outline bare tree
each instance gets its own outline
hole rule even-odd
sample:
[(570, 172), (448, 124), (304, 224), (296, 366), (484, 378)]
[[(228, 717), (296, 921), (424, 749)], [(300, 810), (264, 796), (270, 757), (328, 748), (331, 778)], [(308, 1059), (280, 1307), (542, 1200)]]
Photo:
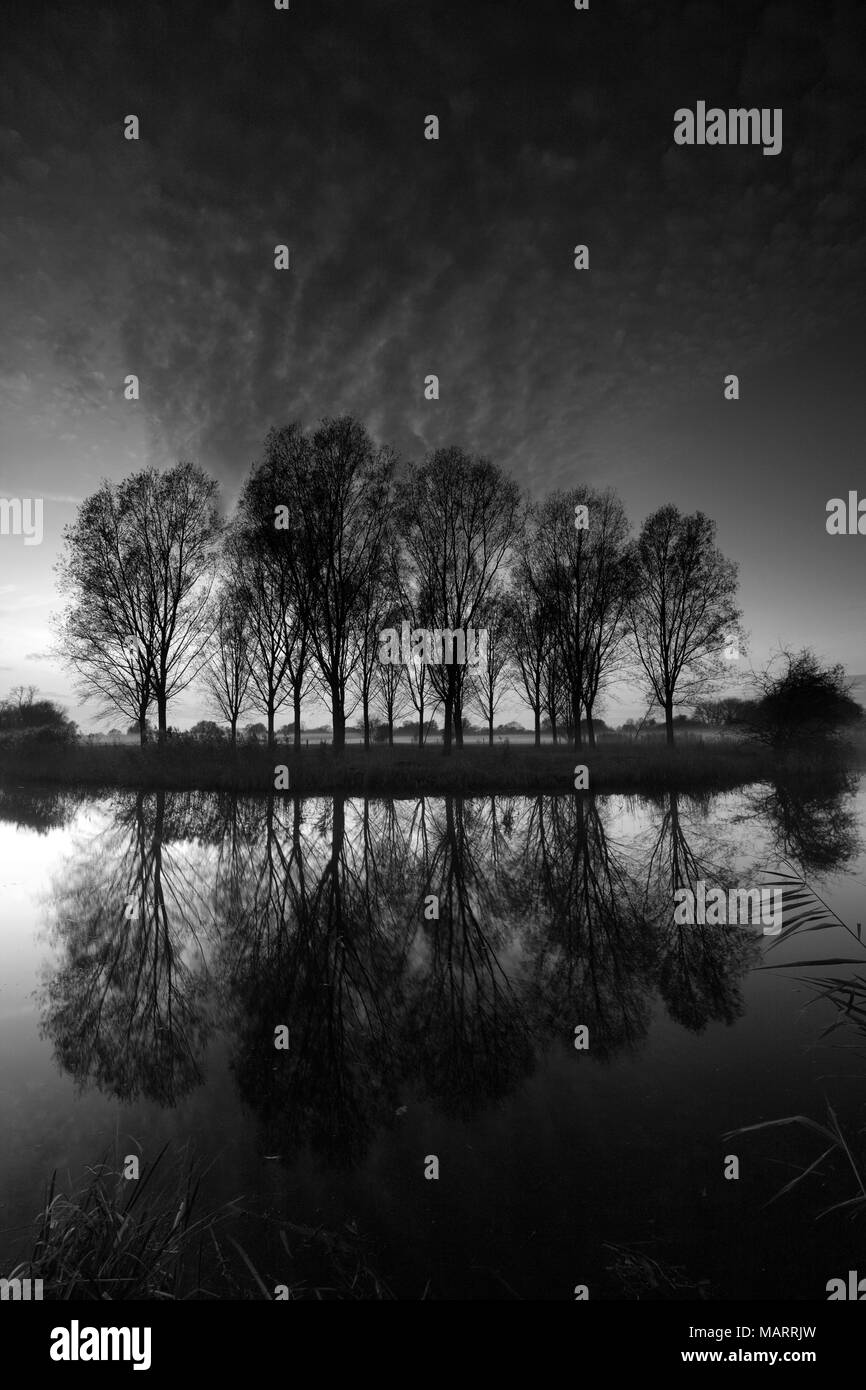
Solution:
[(407, 667), (387, 663), (378, 665), (375, 675), (375, 684), (378, 703), (383, 712), (387, 729), (389, 745), (393, 746), (394, 738), (394, 728), (396, 719), (407, 710), (408, 688)]
[[(377, 659), (374, 672), (374, 688), (378, 704), (384, 714), (388, 735), (388, 744), (393, 747), (395, 721), (398, 715), (406, 711), (409, 694), (409, 665), (382, 662)], [(382, 630), (389, 628), (399, 629), (402, 619), (400, 607), (385, 608), (380, 616)]]
[(128, 498), (132, 520), (143, 549), (149, 626), (152, 637), (151, 681), (157, 710), (159, 743), (165, 742), (167, 727), (167, 703), (196, 679), (210, 634), (210, 595), (216, 569), (217, 549), (222, 527), (216, 504), (218, 484), (193, 463), (182, 462), (161, 473), (151, 469), (133, 476), (120, 486)]
[(497, 709), (511, 685), (513, 673), (512, 660), (512, 651), (507, 628), (507, 606), (502, 594), (494, 594), (485, 604), (479, 614), (479, 620), (487, 634), (484, 657), (477, 666), (469, 669), (468, 682), (473, 700), (488, 725), (488, 742), (491, 747), (494, 741), (494, 720)]
[(526, 524), (517, 544), (517, 557), (510, 588), (504, 602), (505, 631), (512, 661), (524, 696), (533, 714), (535, 745), (541, 746), (541, 718), (545, 703), (545, 671), (552, 655), (554, 636), (553, 610), (549, 593), (545, 592), (542, 572), (538, 563), (537, 511), (533, 508), (527, 515)]
[(425, 727), (435, 714), (440, 702), (430, 678), (430, 668), (417, 655), (405, 666), (409, 696), (418, 716), (418, 745), (423, 746), (425, 739)]
[(357, 655), (355, 665), (355, 679), (361, 700), (365, 748), (370, 746), (370, 709), (374, 693), (387, 693), (395, 698), (399, 687), (399, 681), (390, 676), (383, 681), (382, 671), (401, 672), (402, 667), (380, 662), (381, 632), (390, 625), (387, 616), (393, 605), (393, 597), (388, 578), (394, 567), (392, 563), (387, 563), (383, 570), (370, 573), (361, 596), (361, 609), (356, 621), (354, 633)]
[(629, 540), (630, 526), (621, 500), (611, 489), (592, 495), (589, 527), (590, 548), (585, 609), (585, 648), (583, 698), (589, 744), (595, 744), (593, 713), (599, 695), (612, 678), (625, 665), (628, 628), (628, 606), (634, 580), (634, 569)]
[(347, 688), (358, 661), (357, 631), (362, 622), (371, 577), (381, 572), (387, 560), (391, 491), (395, 460), (391, 450), (376, 447), (364, 427), (351, 417), (324, 420), (310, 439), (295, 425), (269, 432), (265, 446), (266, 462), (282, 482), (286, 533), (293, 539), (286, 552), (301, 620), (330, 697), (334, 747), (345, 746)]
[[(435, 450), (422, 465), (411, 467), (399, 490), (399, 516), (409, 588), (413, 590), (423, 618), (426, 608), (427, 626), (453, 634), (473, 626), (520, 529), (520, 494), (518, 486), (488, 459), (473, 458), (457, 447)], [(462, 735), (462, 690), (467, 670), (456, 661), (453, 649), (443, 652), (442, 664), (429, 666), (432, 683), (444, 702), (444, 751), (450, 754), (455, 723), (459, 740)]]
[(269, 743), (274, 743), (274, 715), (290, 697), (294, 708), (294, 747), (300, 749), (301, 705), (312, 681), (309, 605), (310, 581), (305, 565), (304, 537), (293, 509), (287, 504), (294, 494), (292, 459), (298, 473), (305, 473), (310, 455), (310, 443), (296, 423), (280, 431), (281, 449), (266, 449), (265, 458), (251, 472), (240, 498), (238, 517), (238, 538), (234, 550), (239, 582), (245, 584), (252, 617), (252, 680), (267, 713)]
[[(589, 740), (594, 743), (593, 706), (623, 644), (627, 631), (627, 602), (631, 570), (627, 552), (628, 523), (621, 501), (610, 489), (600, 493), (583, 485), (566, 493), (555, 492), (539, 508), (536, 532), (540, 583), (550, 605), (561, 670), (568, 690), (568, 720), (576, 746), (581, 744), (581, 712), (586, 709)], [(586, 516), (578, 517), (579, 508), (586, 508)]]
[(562, 660), (556, 644), (552, 642), (544, 662), (542, 678), (544, 708), (550, 723), (552, 740), (555, 745), (558, 741), (560, 725), (564, 723), (568, 727), (566, 713), (568, 702), (562, 671)]
[(629, 603), (629, 619), (636, 653), (646, 679), (649, 694), (664, 711), (667, 744), (674, 744), (673, 711), (676, 704), (692, 704), (710, 689), (721, 673), (721, 652), (733, 635), (739, 636), (740, 610), (736, 607), (737, 566), (725, 558), (715, 544), (716, 524), (701, 512), (686, 516), (670, 503), (649, 516), (644, 523), (634, 552), (635, 580)]
[(60, 636), (66, 658), (78, 671), (84, 690), (137, 719), (144, 742), (146, 713), (152, 697), (157, 704), (159, 741), (166, 739), (168, 698), (184, 689), (197, 675), (201, 656), (209, 636), (209, 601), (220, 523), (215, 504), (217, 484), (192, 463), (181, 463), (162, 473), (150, 469), (131, 476), (115, 486), (107, 483), (81, 506), (75, 523), (64, 532), (65, 552), (58, 565), (61, 587), (70, 597), (70, 604), (60, 621)]
[(32, 706), (38, 691), (35, 685), (26, 686), (22, 684), (11, 688), (9, 695), (5, 703), (13, 707), (20, 715), (24, 709)]
[(215, 707), (229, 724), (232, 748), (236, 746), (238, 721), (247, 704), (251, 658), (249, 613), (242, 593), (229, 581), (224, 581), (215, 599), (215, 611), (212, 622), (213, 638), (204, 677), (205, 686)]
[(153, 696), (152, 674), (155, 654), (155, 627), (146, 574), (146, 556), (124, 484), (116, 486), (106, 482), (80, 505), (75, 522), (64, 530), (64, 549), (56, 566), (59, 591), (68, 598), (67, 608), (53, 619), (63, 660), (75, 670), (81, 695), (100, 699), (105, 710), (114, 709), (134, 720), (143, 746), (148, 735), (147, 712)]

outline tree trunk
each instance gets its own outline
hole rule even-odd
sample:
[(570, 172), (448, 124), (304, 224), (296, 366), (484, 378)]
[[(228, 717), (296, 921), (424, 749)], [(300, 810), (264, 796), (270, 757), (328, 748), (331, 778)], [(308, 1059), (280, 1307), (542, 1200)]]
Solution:
[(293, 742), (295, 751), (299, 751), (301, 747), (301, 683), (299, 679), (293, 690), (294, 722), (294, 738)]
[(673, 708), (673, 701), (670, 697), (665, 703), (665, 714), (666, 742), (668, 746), (674, 746)]
[(337, 684), (331, 683), (331, 690), (333, 739), (333, 748), (338, 749), (344, 749), (346, 741), (346, 722), (344, 705), (341, 692)]
[(449, 688), (446, 693), (444, 704), (443, 752), (447, 755), (451, 753), (452, 747), (454, 704), (453, 692)]
[(369, 749), (370, 745), (369, 699), (368, 694), (365, 690), (362, 695), (364, 742), (365, 749)]
[(576, 749), (582, 747), (582, 741), (580, 711), (580, 701), (579, 697), (573, 696), (571, 705), (573, 726), (573, 733), (574, 745)]
[(237, 726), (238, 718), (236, 713), (230, 722), (230, 740), (232, 749), (235, 749), (237, 744)]
[(536, 747), (540, 747), (541, 741), (541, 725), (540, 702), (534, 706), (534, 731), (535, 735), (534, 742)]
[(458, 687), (455, 679), (454, 685), (453, 704), (453, 716), (455, 735), (456, 746), (462, 748), (463, 744), (462, 690)]
[(167, 702), (165, 694), (163, 693), (157, 695), (158, 721), (158, 741), (160, 745), (164, 745), (167, 738)]
[(491, 714), (488, 721), (489, 729), (489, 746), (493, 747), (494, 738), (493, 715)]
[(274, 728), (275, 720), (274, 697), (270, 696), (268, 701), (267, 714), (267, 736), (268, 748), (273, 747), (275, 740)]
[(586, 715), (586, 721), (588, 742), (590, 747), (594, 748), (596, 744), (596, 740), (593, 717), (591, 709), (588, 705)]

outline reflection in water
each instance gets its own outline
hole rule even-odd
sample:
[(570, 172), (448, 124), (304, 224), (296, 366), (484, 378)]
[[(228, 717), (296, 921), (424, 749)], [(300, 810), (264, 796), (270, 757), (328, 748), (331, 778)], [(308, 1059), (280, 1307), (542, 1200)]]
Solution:
[(547, 1035), (571, 1036), (578, 1023), (588, 1027), (591, 1053), (600, 1060), (635, 1045), (645, 1036), (649, 1022), (655, 963), (655, 934), (643, 917), (637, 883), (622, 849), (611, 842), (597, 798), (538, 798), (533, 802), (523, 841), (519, 879), (529, 899), (527, 906), (534, 925), (533, 1011)]
[(29, 787), (25, 789), (4, 786), (0, 788), (0, 823), (7, 823), (42, 834), (50, 830), (67, 824), (77, 809), (86, 799), (85, 793), (67, 789), (47, 789), (36, 791)]
[[(252, 831), (244, 874), (226, 894), (234, 909), (222, 922), (215, 969), (217, 986), (225, 1002), (237, 1081), (243, 1097), (258, 1114), (266, 1149), (287, 1158), (306, 1141), (333, 1160), (348, 1163), (362, 1153), (375, 1129), (393, 1112), (398, 1063), (395, 1043), (402, 998), (406, 948), (382, 894), (372, 855), (374, 836), (368, 804), (353, 816), (352, 833), (347, 834), (345, 801), (336, 798), (305, 823), (298, 800), (258, 802), (246, 826)], [(281, 1024), (290, 1028), (289, 1052), (274, 1050), (274, 1029)]]
[[(409, 934), (415, 939), (400, 1041), (412, 1077), (441, 1110), (467, 1118), (487, 1102), (508, 1094), (531, 1068), (533, 1056), (522, 990), (513, 978), (512, 964), (518, 956), (520, 920), (508, 903), (509, 857), (503, 837), (513, 820), (507, 806), (501, 818), (494, 798), (473, 802), (451, 797), (426, 804), (419, 812), (423, 830), (419, 852), (412, 861), (412, 878), (417, 886)], [(438, 898), (439, 920), (424, 921), (419, 909), (430, 894)]]
[(802, 779), (795, 783), (782, 781), (754, 790), (749, 797), (751, 818), (772, 827), (776, 856), (779, 860), (792, 861), (807, 876), (843, 867), (852, 860), (859, 848), (853, 799), (857, 786), (857, 775), (830, 765), (820, 781), (804, 785)]
[(207, 982), (201, 963), (203, 916), (202, 879), (186, 856), (174, 853), (172, 845), (184, 828), (185, 815), (175, 824), (167, 819), (165, 792), (113, 800), (113, 824), (90, 845), (78, 848), (54, 888), (55, 934), (64, 951), (64, 964), (46, 985), (42, 1029), (53, 1041), (60, 1063), (83, 1084), (89, 1080), (125, 1101), (140, 1095), (171, 1105), (201, 1080), (198, 1063), (209, 1029), (203, 1012)]
[[(307, 1147), (336, 1165), (355, 1166), (410, 1093), (441, 1111), (466, 1120), (517, 1089), (551, 1045), (570, 1049), (576, 1024), (588, 1026), (591, 1058), (601, 1062), (640, 1048), (660, 1000), (674, 1021), (693, 1032), (741, 1015), (743, 979), (762, 951), (759, 932), (673, 924), (674, 891), (703, 879), (726, 887), (749, 880), (711, 810), (715, 802), (669, 794), (641, 802), (588, 796), (384, 801), (143, 793), (114, 796), (107, 805), (110, 822), (79, 842), (52, 889), (53, 932), (61, 957), (42, 998), (43, 1027), (64, 1069), (125, 1101), (140, 1095), (172, 1106), (202, 1081), (207, 1040), (217, 1029), (226, 1040), (239, 1093), (256, 1117), (262, 1151), (289, 1161)], [(855, 846), (847, 781), (818, 791), (779, 786), (753, 793), (748, 807), (790, 859), (799, 850), (826, 869), (845, 860)], [(55, 803), (31, 813), (6, 800), (0, 815), (58, 814)], [(289, 1051), (273, 1047), (278, 1025), (289, 1027)]]
[[(647, 917), (658, 925), (655, 953), (658, 988), (671, 1016), (684, 1027), (698, 1033), (711, 1021), (731, 1023), (743, 1013), (741, 982), (748, 968), (756, 963), (761, 951), (757, 938), (747, 930), (720, 930), (717, 926), (697, 924), (691, 926), (674, 923), (671, 908), (675, 891), (684, 888), (694, 892), (699, 879), (727, 889), (735, 884), (736, 876), (731, 867), (718, 863), (719, 843), (713, 843), (714, 859), (709, 859), (709, 849), (698, 843), (699, 837), (682, 805), (685, 799), (670, 791), (658, 804), (661, 814), (646, 863), (644, 879), (644, 900)], [(706, 799), (694, 803), (695, 809), (702, 814), (704, 827), (708, 826)]]

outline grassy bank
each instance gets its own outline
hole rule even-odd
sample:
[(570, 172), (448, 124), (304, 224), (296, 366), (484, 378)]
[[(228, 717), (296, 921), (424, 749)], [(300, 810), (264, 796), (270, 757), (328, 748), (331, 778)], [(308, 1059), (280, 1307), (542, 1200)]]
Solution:
[[(817, 778), (826, 768), (826, 754), (778, 754), (767, 748), (720, 741), (691, 740), (671, 749), (660, 743), (606, 742), (594, 749), (547, 745), (540, 747), (468, 746), (444, 756), (441, 746), (348, 747), (340, 754), (325, 744), (296, 752), (290, 747), (241, 747), (170, 745), (164, 748), (97, 745), (0, 750), (0, 780), (8, 785), (27, 783), (146, 789), (266, 792), (274, 789), (276, 766), (289, 768), (288, 794), (342, 793), (349, 795), (536, 794), (573, 792), (575, 765), (584, 764), (589, 768), (588, 790), (602, 792), (653, 792), (666, 789), (730, 790), (753, 781), (787, 777)], [(864, 766), (863, 749), (851, 750), (848, 766)]]

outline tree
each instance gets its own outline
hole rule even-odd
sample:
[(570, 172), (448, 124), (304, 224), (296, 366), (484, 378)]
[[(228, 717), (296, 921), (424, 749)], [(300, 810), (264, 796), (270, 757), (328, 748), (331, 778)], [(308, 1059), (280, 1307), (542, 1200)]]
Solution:
[(504, 601), (503, 619), (506, 639), (513, 664), (534, 719), (535, 745), (540, 747), (546, 666), (551, 655), (554, 636), (553, 611), (549, 595), (544, 592), (543, 580), (538, 563), (537, 509), (532, 508), (528, 513), (516, 545), (517, 557), (511, 586)]
[(260, 722), (246, 726), (242, 731), (242, 736), (246, 741), (259, 744), (267, 741), (268, 737), (268, 729), (266, 725)]
[(740, 610), (736, 607), (737, 571), (735, 564), (725, 558), (715, 544), (716, 524), (700, 511), (686, 517), (670, 503), (646, 518), (633, 553), (634, 579), (628, 606), (629, 623), (637, 657), (646, 678), (648, 693), (664, 712), (667, 744), (674, 744), (673, 712), (676, 704), (693, 704), (722, 675), (721, 652), (730, 637), (739, 633)]
[(290, 696), (287, 681), (290, 636), (287, 622), (289, 577), (266, 543), (262, 544), (254, 528), (238, 526), (229, 539), (226, 549), (231, 588), (237, 595), (247, 625), (246, 668), (250, 683), (266, 713), (267, 742), (273, 747), (275, 740), (275, 715)]
[(213, 720), (202, 720), (197, 723), (189, 730), (188, 737), (194, 740), (202, 742), (224, 742), (226, 734), (224, 729)]
[(69, 595), (69, 604), (58, 624), (64, 656), (79, 674), (82, 689), (135, 719), (145, 742), (147, 711), (152, 700), (157, 704), (159, 742), (166, 741), (168, 700), (186, 687), (198, 673), (201, 656), (209, 637), (208, 614), (217, 540), (221, 527), (215, 503), (218, 485), (192, 463), (181, 463), (161, 473), (149, 468), (114, 485), (107, 482), (80, 506), (75, 523), (64, 531), (64, 552), (57, 566), (61, 591)]
[[(370, 746), (370, 704), (374, 692), (395, 699), (399, 690), (404, 668), (380, 661), (382, 630), (394, 625), (399, 626), (400, 618), (392, 614), (393, 593), (390, 589), (388, 575), (394, 573), (396, 561), (393, 555), (389, 555), (383, 569), (369, 574), (360, 598), (361, 608), (355, 624), (354, 636), (356, 651), (355, 678), (362, 705), (362, 722), (365, 748)], [(390, 534), (386, 542), (389, 551), (394, 548)], [(385, 677), (385, 671), (395, 673)], [(393, 710), (390, 722), (392, 734)]]
[(76, 671), (80, 693), (100, 699), (104, 710), (115, 709), (133, 719), (143, 746), (148, 736), (147, 712), (152, 700), (153, 627), (148, 607), (143, 548), (133, 524), (124, 488), (106, 482), (80, 505), (75, 522), (64, 529), (64, 550), (56, 566), (59, 591), (70, 599), (65, 610), (53, 619), (64, 661)]
[(589, 744), (594, 746), (596, 727), (594, 710), (599, 696), (613, 675), (621, 666), (628, 629), (628, 606), (634, 581), (634, 570), (629, 540), (630, 526), (621, 500), (611, 489), (592, 494), (589, 531), (591, 544), (585, 615), (586, 631), (583, 699)]
[(218, 712), (228, 722), (232, 748), (236, 746), (238, 721), (246, 706), (250, 675), (250, 633), (249, 614), (243, 595), (231, 581), (224, 581), (215, 599), (215, 609), (211, 622), (213, 636), (204, 678), (205, 686)]
[(335, 749), (345, 745), (347, 687), (359, 657), (357, 632), (362, 621), (372, 578), (386, 565), (391, 511), (391, 495), (395, 458), (389, 449), (375, 446), (363, 425), (349, 416), (323, 420), (310, 439), (295, 425), (270, 431), (265, 443), (266, 462), (280, 479), (283, 487), (281, 520), (293, 542), (285, 549), (302, 626), (309, 640), (330, 698)]
[(36, 686), (32, 685), (24, 686), (23, 684), (13, 687), (10, 691), (9, 697), (3, 702), (5, 706), (14, 708), (21, 714), (33, 705), (35, 698), (38, 692)]
[[(581, 741), (581, 711), (585, 708), (589, 741), (594, 744), (593, 710), (601, 689), (614, 670), (627, 633), (627, 606), (632, 571), (627, 548), (629, 526), (621, 500), (610, 488), (602, 493), (583, 485), (564, 493), (555, 491), (539, 508), (536, 529), (536, 583), (550, 607), (554, 641), (568, 696), (567, 721), (577, 746)], [(587, 525), (577, 526), (577, 509), (585, 507)]]
[(695, 717), (709, 727), (718, 728), (743, 725), (753, 710), (755, 702), (735, 697), (723, 697), (718, 699), (707, 699), (698, 701), (694, 708)]
[(17, 686), (12, 689), (8, 697), (0, 702), (0, 730), (52, 730), (63, 733), (66, 737), (72, 737), (76, 727), (59, 705), (48, 699), (35, 699), (38, 692), (36, 686)]
[(782, 670), (778, 669), (778, 658), (755, 678), (761, 695), (747, 720), (752, 735), (776, 748), (809, 747), (820, 748), (838, 742), (843, 731), (862, 721), (864, 710), (851, 696), (851, 687), (841, 663), (824, 668), (810, 649), (804, 649), (796, 654), (786, 650), (781, 653)]
[(146, 720), (143, 729), (140, 722), (136, 721), (129, 725), (125, 732), (128, 735), (145, 736), (141, 739), (142, 745), (151, 739), (155, 732), (154, 728), (150, 721)]
[(159, 743), (166, 741), (168, 700), (187, 687), (198, 674), (203, 653), (210, 637), (210, 595), (216, 567), (217, 547), (222, 528), (216, 504), (218, 484), (193, 463), (183, 462), (161, 473), (151, 469), (135, 475), (120, 486), (128, 499), (132, 523), (144, 556), (147, 626), (151, 639), (151, 683), (157, 710)]
[(501, 595), (493, 594), (480, 611), (479, 620), (487, 631), (487, 638), (485, 656), (476, 668), (470, 668), (469, 679), (472, 696), (487, 725), (489, 746), (494, 744), (494, 721), (496, 712), (511, 683), (512, 671), (512, 650), (508, 637), (506, 621), (507, 617), (506, 602)]
[(423, 746), (427, 732), (435, 732), (435, 720), (424, 718), (427, 709), (433, 715), (441, 702), (433, 687), (428, 667), (416, 654), (405, 667), (409, 696), (418, 716), (417, 725), (417, 741), (419, 746)]
[[(455, 446), (433, 451), (422, 465), (410, 468), (398, 491), (398, 517), (407, 582), (423, 626), (452, 633), (474, 627), (521, 527), (520, 488), (489, 460), (471, 456)], [(466, 669), (455, 660), (453, 650), (443, 652), (443, 662), (429, 666), (431, 680), (444, 705), (444, 753), (451, 753), (453, 731), (462, 739), (461, 709)]]
[(558, 743), (558, 730), (563, 721), (568, 725), (567, 711), (569, 702), (565, 681), (562, 672), (562, 658), (556, 643), (552, 641), (543, 666), (542, 680), (543, 696), (543, 706), (546, 711), (546, 724), (550, 731), (553, 743)]
[[(377, 741), (386, 741), (393, 747), (395, 720), (407, 710), (407, 701), (410, 692), (407, 666), (377, 660), (374, 673), (374, 683), (378, 704), (385, 717), (382, 729), (377, 737)], [(381, 629), (398, 628), (402, 620), (399, 608), (384, 611)], [(423, 690), (421, 696), (423, 706)]]
[(306, 538), (299, 514), (289, 505), (294, 499), (295, 480), (309, 473), (312, 445), (297, 423), (269, 434), (263, 460), (253, 468), (242, 493), (238, 518), (239, 568), (249, 584), (249, 604), (253, 619), (252, 680), (266, 707), (271, 743), (275, 712), (291, 697), (294, 711), (294, 747), (300, 749), (301, 705), (311, 686), (311, 645), (312, 595), (307, 565)]

